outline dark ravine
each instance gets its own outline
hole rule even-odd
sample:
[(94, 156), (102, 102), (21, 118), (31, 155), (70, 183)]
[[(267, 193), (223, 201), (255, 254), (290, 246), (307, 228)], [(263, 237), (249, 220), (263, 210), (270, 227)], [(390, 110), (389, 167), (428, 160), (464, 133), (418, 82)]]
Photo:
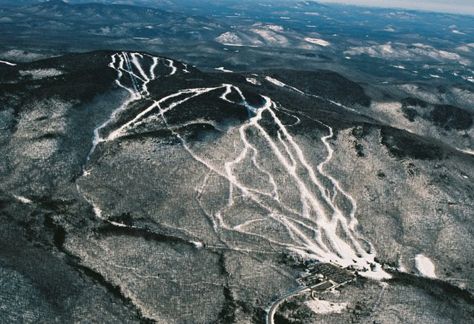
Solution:
[(66, 258), (66, 263), (82, 274), (88, 277), (99, 285), (103, 287), (113, 296), (125, 305), (134, 309), (136, 313), (136, 319), (141, 323), (147, 324), (150, 323), (156, 322), (144, 316), (139, 308), (134, 304), (132, 300), (124, 295), (120, 287), (111, 283), (105, 279), (105, 277), (99, 273), (81, 264), (81, 259), (70, 252), (63, 246), (66, 239), (66, 231), (62, 226), (54, 222), (50, 214), (45, 217), (44, 225), (53, 231), (54, 235), (54, 244), (58, 251), (64, 254)]

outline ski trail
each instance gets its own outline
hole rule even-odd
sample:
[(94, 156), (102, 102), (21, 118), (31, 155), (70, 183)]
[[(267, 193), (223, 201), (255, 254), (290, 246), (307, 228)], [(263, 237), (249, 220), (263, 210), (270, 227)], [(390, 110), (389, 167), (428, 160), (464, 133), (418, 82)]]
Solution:
[(9, 62), (8, 61), (0, 60), (0, 64), (4, 64), (10, 66), (15, 66), (18, 64)]
[[(150, 76), (147, 75), (141, 65), (138, 59), (138, 58), (143, 59), (143, 55), (142, 55), (138, 53), (131, 53), (133, 66), (138, 70), (141, 76), (141, 80), (143, 80), (143, 82), (140, 86), (140, 92), (143, 96), (148, 97), (150, 94), (147, 86), (150, 81), (152, 81), (150, 72)], [(152, 68), (149, 69), (152, 70)]]
[[(212, 87), (183, 89), (160, 98), (152, 99), (152, 103), (127, 121), (116, 127), (103, 137), (102, 130), (116, 121), (117, 117), (132, 101), (149, 98), (148, 83), (162, 76), (155, 74), (161, 61), (169, 71), (165, 76), (171, 76), (179, 72), (174, 60), (154, 58), (146, 54), (121, 52), (113, 55), (109, 66), (117, 71), (117, 85), (130, 93), (130, 98), (101, 125), (95, 129), (93, 144), (88, 160), (99, 142), (115, 140), (140, 125), (159, 118), (181, 144), (191, 157), (207, 169), (207, 173), (202, 182), (195, 187), (196, 197), (199, 207), (209, 220), (215, 233), (220, 236), (227, 231), (233, 231), (257, 238), (306, 258), (332, 263), (345, 267), (352, 266), (363, 275), (377, 279), (384, 279), (389, 277), (375, 260), (375, 252), (370, 244), (367, 252), (361, 244), (362, 239), (356, 230), (357, 226), (356, 212), (357, 204), (354, 198), (343, 189), (339, 181), (324, 169), (332, 160), (334, 151), (329, 142), (334, 136), (332, 127), (313, 119), (329, 132), (320, 138), (326, 152), (324, 160), (314, 167), (310, 162), (306, 149), (292, 133), (289, 128), (301, 123), (302, 119), (267, 96), (261, 96), (264, 102), (259, 108), (250, 105), (241, 89), (231, 84), (224, 84)], [(249, 117), (247, 121), (238, 127), (225, 130), (230, 134), (235, 134), (240, 142), (238, 149), (225, 161), (202, 157), (179, 132), (185, 126), (200, 123), (208, 123), (219, 129), (215, 122), (199, 119), (172, 126), (168, 124), (167, 113), (196, 98), (216, 91), (222, 91), (219, 99), (246, 109)], [(214, 213), (207, 209), (203, 199), (211, 173), (226, 180), (229, 184), (227, 203)], [(237, 208), (236, 201), (237, 196), (263, 211), (259, 216), (244, 220), (239, 224), (231, 226), (228, 218), (231, 210)], [(238, 172), (246, 163), (250, 163), (252, 170), (262, 176), (263, 182), (252, 185), (246, 184), (247, 179)], [(283, 185), (278, 186), (283, 172), (286, 180), (293, 184), (296, 191), (292, 195), (291, 205), (286, 199), (288, 194)], [(267, 233), (257, 225), (267, 222), (278, 224), (282, 227), (281, 233)], [(304, 92), (268, 76), (267, 81), (303, 94)], [(336, 196), (349, 202), (350, 210), (346, 212), (336, 201)], [(286, 125), (281, 118), (281, 113), (296, 121)], [(99, 218), (103, 218), (101, 210), (89, 200)], [(231, 248), (239, 249), (238, 243), (224, 242)], [(269, 124), (277, 130), (272, 136), (267, 129)], [(236, 101), (229, 99), (231, 94), (238, 95)], [(280, 166), (276, 170), (273, 165)], [(298, 115), (309, 119), (303, 114)]]
[(302, 201), (309, 201), (310, 207), (317, 211), (318, 222), (323, 229), (326, 236), (330, 242), (331, 247), (336, 253), (339, 259), (338, 261), (344, 264), (350, 264), (355, 260), (360, 259), (359, 255), (365, 255), (366, 254), (349, 231), (344, 232), (349, 238), (351, 244), (355, 250), (336, 234), (337, 226), (341, 224), (344, 231), (345, 229), (345, 219), (338, 207), (333, 204), (328, 198), (322, 185), (317, 178), (312, 168), (307, 161), (302, 150), (292, 137), (288, 132), (271, 108), (267, 108), (276, 123), (282, 131), (295, 152), (300, 164), (308, 173), (310, 179), (319, 190), (326, 203), (329, 204), (333, 212), (331, 220), (322, 206), (322, 203), (313, 195), (308, 187), (304, 182), (291, 167), (287, 160), (283, 156), (271, 139), (260, 126), (259, 128), (269, 143), (275, 154), (286, 168), (297, 183), (301, 194)]
[[(215, 166), (209, 161), (207, 161), (196, 154), (180, 134), (174, 132), (174, 135), (181, 141), (183, 146), (195, 160), (199, 162), (218, 175), (226, 179), (231, 183), (232, 187), (236, 187), (243, 195), (249, 198), (263, 209), (267, 211), (269, 215), (272, 215), (274, 211), (271, 206), (259, 199), (257, 195), (239, 182), (229, 169), (229, 167), (225, 168), (225, 171)], [(300, 246), (285, 242), (276, 241), (261, 234), (245, 232), (243, 233), (263, 239), (273, 244), (290, 249), (296, 250), (300, 249)], [(217, 224), (225, 229), (230, 229), (224, 222), (220, 213), (216, 213), (215, 217), (217, 220)], [(307, 241), (316, 253), (319, 249), (315, 244), (311, 243), (309, 239), (302, 234), (303, 241)], [(167, 124), (167, 121), (163, 113), (161, 115), (165, 124)], [(260, 116), (256, 116), (255, 118), (260, 118)], [(229, 204), (232, 205), (232, 199)], [(243, 156), (242, 152), (239, 156)], [(281, 221), (281, 218), (276, 220)], [(321, 253), (322, 258), (323, 253)]]
[(183, 68), (183, 73), (188, 73), (188, 74), (192, 72), (189, 71), (189, 67), (188, 64), (183, 63), (184, 69)]
[[(87, 165), (96, 149), (99, 144), (110, 139), (102, 137), (101, 131), (110, 125), (116, 120), (118, 115), (123, 111), (133, 102), (143, 98), (143, 94), (147, 94), (147, 83), (157, 78), (154, 71), (159, 61), (158, 58), (152, 58), (154, 63), (150, 69), (149, 77), (144, 71), (140, 60), (144, 57), (138, 53), (131, 54), (133, 64), (143, 77), (139, 77), (133, 72), (128, 53), (122, 52), (111, 55), (111, 61), (108, 66), (116, 71), (117, 75), (115, 82), (116, 85), (128, 92), (129, 96), (118, 108), (113, 111), (107, 120), (94, 129), (93, 133), (92, 146), (86, 158), (86, 162), (82, 168), (82, 176), (87, 176), (91, 173), (87, 169)], [(95, 214), (99, 219), (106, 221), (114, 226), (129, 227), (123, 224), (107, 220), (103, 215), (102, 211), (96, 203), (84, 193), (78, 184), (76, 184), (77, 190), (92, 207)], [(132, 88), (126, 85), (127, 78), (132, 82)]]
[(350, 201), (351, 207), (350, 213), (349, 217), (350, 221), (349, 227), (351, 231), (355, 232), (355, 229), (358, 223), (355, 215), (357, 207), (357, 203), (353, 197), (343, 190), (340, 184), (336, 179), (326, 172), (325, 172), (324, 168), (332, 159), (334, 151), (328, 141), (330, 139), (334, 137), (333, 129), (329, 126), (323, 123), (320, 123), (327, 127), (329, 131), (328, 135), (322, 137), (321, 140), (325, 146), (328, 153), (326, 159), (317, 166), (318, 171), (324, 176), (329, 179), (335, 188), (335, 192), (334, 199), (336, 194), (336, 193), (340, 193)]
[(138, 58), (143, 59), (143, 55), (142, 55), (139, 53), (131, 53), (132, 61), (133, 65), (136, 67), (140, 74), (144, 82), (150, 80), (147, 75), (144, 71), (140, 64), (138, 60)]
[[(109, 118), (96, 128), (94, 131), (93, 145), (86, 160), (89, 161), (98, 144), (102, 142), (113, 140), (123, 135), (124, 131), (131, 125), (136, 122), (145, 115), (154, 109), (160, 102), (156, 102), (141, 112), (138, 116), (107, 135), (106, 138), (102, 137), (101, 131), (114, 122), (122, 111), (126, 110), (131, 103), (142, 99), (146, 99), (149, 97), (148, 84), (162, 76), (156, 74), (156, 70), (162, 59), (146, 54), (120, 52), (112, 55), (109, 67), (113, 68), (117, 73), (117, 78), (115, 82), (118, 86), (128, 92), (130, 96), (120, 107), (113, 111)], [(152, 64), (147, 69), (143, 67), (145, 56), (152, 60)], [(127, 86), (127, 80), (130, 80), (132, 86)], [(134, 72), (134, 68), (138, 71), (139, 76)], [(173, 97), (164, 98), (163, 101)]]
[(123, 61), (124, 61), (126, 68), (126, 69), (121, 68), (124, 72), (128, 74), (132, 83), (134, 92), (138, 94), (140, 94), (138, 83), (139, 81), (146, 82), (137, 75), (133, 72), (132, 66), (127, 52), (122, 52)]
[[(374, 253), (366, 252), (364, 251), (358, 242), (358, 240), (362, 240), (368, 244), (372, 252), (374, 247), (356, 233), (357, 220), (355, 216), (357, 205), (355, 199), (343, 190), (339, 182), (333, 177), (324, 171), (324, 166), (331, 161), (334, 152), (329, 143), (328, 140), (334, 136), (332, 128), (320, 121), (314, 120), (324, 126), (329, 130), (329, 135), (321, 137), (321, 139), (327, 150), (328, 154), (325, 160), (318, 165), (317, 169), (321, 175), (329, 179), (334, 187), (334, 191), (346, 197), (351, 202), (351, 208), (349, 216), (344, 218), (342, 211), (331, 202), (331, 207), (335, 212), (334, 216), (338, 223), (342, 225), (342, 229), (349, 239), (352, 246), (356, 249), (357, 253), (362, 255), (368, 262), (371, 266), (375, 266), (375, 270), (368, 274), (368, 276), (383, 278), (388, 277), (388, 274), (381, 270), (381, 266), (374, 261)], [(327, 192), (325, 193), (321, 192), (327, 201), (328, 197)], [(350, 222), (348, 225), (346, 219), (349, 218)], [(334, 198), (330, 201), (333, 202)]]
[[(353, 250), (351, 246), (337, 237), (335, 224), (345, 222), (341, 219), (336, 219), (339, 221), (330, 223), (329, 219), (322, 219), (326, 223), (322, 227), (326, 231), (326, 235), (332, 243), (332, 249), (337, 249), (337, 255), (334, 261), (334, 256), (327, 252), (329, 248), (320, 248), (324, 245), (320, 239), (315, 242), (292, 224), (287, 218), (273, 217), (276, 220), (288, 228), (292, 236), (305, 244), (303, 250), (313, 250), (320, 258), (324, 257), (331, 262), (339, 262), (348, 265), (352, 264), (354, 259), (358, 259), (362, 249)], [(225, 163), (223, 172), (217, 167), (206, 161), (195, 154), (187, 143), (179, 134), (174, 134), (181, 140), (184, 147), (195, 159), (203, 164), (209, 169), (226, 178), (230, 184), (230, 191), (228, 205), (227, 207), (231, 207), (233, 203), (232, 191), (236, 187), (244, 196), (248, 196), (258, 204), (269, 211), (269, 215), (274, 215), (274, 210), (263, 202), (252, 193), (257, 191), (241, 184), (233, 172), (234, 166), (242, 162), (249, 152), (249, 145), (245, 144), (244, 147), (235, 159)], [(303, 198), (311, 202), (312, 207), (319, 211), (319, 217), (326, 214), (310, 191), (296, 173), (270, 137), (262, 127), (258, 125), (258, 120), (262, 119), (262, 112), (267, 110), (271, 112), (271, 108), (274, 104), (267, 96), (265, 98), (266, 103), (264, 109), (257, 109), (257, 115), (239, 130), (241, 138), (245, 141), (245, 129), (250, 126), (254, 126), (259, 129), (280, 161), (298, 183)], [(301, 150), (288, 133), (283, 125), (275, 115), (271, 113), (276, 123), (280, 127), (294, 149), (297, 153), (298, 159), (310, 173), (314, 172), (309, 166)], [(296, 250), (302, 250), (300, 246), (293, 246), (284, 242), (277, 242), (271, 239), (271, 242), (279, 245), (291, 247)], [(228, 101), (227, 96), (232, 90), (229, 85), (223, 85), (225, 92), (221, 98)], [(311, 175), (312, 181), (321, 186), (315, 175)], [(222, 227), (224, 222), (220, 213), (218, 222)], [(167, 123), (163, 109), (160, 113), (166, 125)], [(247, 232), (247, 234), (261, 237), (261, 235)], [(336, 212), (340, 212), (337, 207), (333, 206)], [(357, 243), (352, 242), (355, 247)], [(350, 232), (345, 234), (350, 236)]]
[[(241, 151), (234, 159), (224, 163), (223, 168), (216, 166), (211, 162), (199, 157), (179, 134), (174, 130), (170, 128), (181, 141), (185, 149), (190, 153), (192, 157), (212, 171), (225, 178), (229, 181), (229, 196), (226, 208), (231, 208), (234, 204), (234, 193), (236, 189), (242, 195), (248, 197), (268, 213), (268, 217), (283, 225), (297, 244), (273, 240), (258, 233), (252, 233), (244, 231), (238, 226), (233, 229), (253, 236), (260, 237), (270, 242), (306, 254), (308, 250), (321, 261), (337, 263), (343, 266), (356, 265), (360, 269), (368, 269), (371, 265), (376, 267), (373, 253), (364, 251), (354, 233), (354, 226), (347, 223), (347, 218), (339, 207), (335, 205), (327, 190), (318, 178), (315, 169), (311, 166), (301, 148), (276, 114), (276, 105), (269, 97), (263, 97), (266, 103), (260, 108), (249, 107), (240, 89), (227, 83), (219, 87), (196, 89), (186, 89), (167, 96), (156, 102), (152, 109), (158, 108), (159, 115), (167, 126), (166, 112), (177, 107), (183, 102), (217, 89), (223, 88), (224, 92), (220, 98), (226, 101), (236, 103), (227, 98), (232, 91), (236, 91), (242, 99), (241, 105), (256, 114), (239, 129), (240, 137), (244, 145)], [(274, 155), (297, 185), (304, 211), (300, 215), (304, 218), (312, 218), (320, 232), (313, 231), (312, 238), (299, 229), (303, 222), (295, 222), (281, 212), (289, 209), (277, 200), (278, 195), (260, 191), (255, 188), (248, 187), (241, 183), (234, 171), (237, 165), (243, 162), (249, 153), (253, 152), (253, 163), (257, 170), (267, 175), (270, 180), (274, 177), (267, 171), (262, 169), (257, 162), (258, 150), (250, 144), (246, 137), (245, 133), (248, 127), (254, 127), (265, 140)], [(324, 165), (331, 160), (333, 151), (328, 142), (333, 135), (332, 130), (329, 135), (322, 138), (328, 152), (328, 157), (316, 168), (321, 175), (330, 179), (337, 191), (351, 199), (335, 179), (324, 172)], [(286, 155), (282, 152), (273, 139), (259, 123), (263, 118), (263, 112), (269, 113), (274, 124), (278, 126), (279, 132), (278, 140), (285, 147)], [(216, 213), (215, 230), (218, 226), (228, 229), (224, 222), (225, 213), (223, 209), (220, 213)], [(262, 196), (270, 196), (280, 204), (279, 208), (274, 208), (262, 199)], [(160, 104), (182, 95), (184, 93), (191, 95), (167, 105)], [(278, 193), (277, 183), (273, 180), (272, 191)], [(344, 233), (345, 239), (341, 238), (337, 233), (338, 227)], [(307, 180), (301, 177), (298, 170), (307, 174)], [(312, 186), (319, 191), (317, 195), (312, 191)], [(323, 243), (322, 234), (330, 244)], [(140, 113), (134, 120), (141, 119)], [(351, 214), (355, 213), (355, 203)]]
[(152, 80), (155, 80), (157, 78), (155, 73), (156, 73), (155, 71), (158, 66), (159, 62), (159, 59), (156, 57), (152, 57), (153, 63), (150, 68), (150, 76)]
[[(86, 158), (86, 162), (82, 167), (83, 172), (81, 176), (86, 177), (90, 175), (90, 170), (87, 170), (87, 165), (96, 149), (100, 143), (115, 139), (114, 134), (104, 137), (102, 135), (102, 131), (113, 123), (117, 121), (117, 118), (122, 111), (126, 110), (131, 103), (139, 100), (146, 99), (149, 95), (147, 87), (148, 83), (163, 76), (156, 73), (157, 69), (162, 59), (147, 54), (122, 52), (111, 55), (111, 60), (108, 66), (116, 71), (117, 75), (115, 82), (116, 85), (127, 92), (129, 96), (119, 107), (112, 112), (108, 119), (94, 129), (93, 133), (92, 146)], [(76, 182), (76, 188), (78, 192), (92, 208), (94, 213), (98, 219), (117, 227), (125, 227), (135, 229), (136, 227), (109, 220), (104, 214), (100, 207), (87, 193), (83, 191), (78, 182)], [(194, 238), (191, 242), (196, 248), (200, 248), (204, 245)], [(145, 66), (144, 55), (152, 61), (151, 66)], [(177, 103), (171, 103), (170, 106), (172, 106)], [(139, 75), (134, 72), (135, 68)]]
[[(119, 87), (127, 91), (130, 95), (120, 107), (113, 111), (109, 118), (93, 130), (93, 137), (92, 146), (86, 158), (86, 162), (89, 162), (91, 157), (100, 143), (105, 140), (101, 137), (101, 130), (108, 126), (111, 122), (115, 120), (117, 115), (122, 111), (126, 109), (131, 102), (135, 101), (140, 99), (141, 97), (134, 87), (134, 89), (130, 89), (129, 87), (125, 86), (122, 80), (124, 76), (124, 73), (128, 72), (123, 66), (126, 59), (122, 52), (122, 54), (116, 54), (112, 55), (111, 60), (112, 60), (109, 66), (117, 71), (117, 78), (115, 82)], [(85, 167), (83, 172), (86, 172)]]
[(300, 94), (304, 94), (306, 93), (294, 87), (290, 86), (285, 83), (281, 81), (276, 79), (269, 76), (266, 76), (265, 79), (266, 80), (271, 83), (279, 87), (288, 88)]
[(168, 76), (172, 76), (176, 74), (178, 70), (179, 69), (175, 66), (175, 62), (173, 60), (169, 59), (167, 59), (168, 66), (171, 70), (171, 71)]
[(297, 88), (287, 84), (281, 81), (276, 79), (266, 75), (265, 80), (279, 87), (286, 88), (287, 88), (302, 95), (304, 95), (312, 97), (320, 100), (325, 101), (344, 109), (360, 114), (361, 113), (357, 110), (338, 102), (333, 100), (329, 99), (316, 95), (308, 93), (305, 92)]
[[(159, 114), (161, 115), (172, 109), (177, 106), (182, 104), (204, 93), (219, 89), (219, 86), (214, 88), (207, 88), (185, 89), (167, 96), (157, 101), (156, 101), (138, 114), (131, 120), (127, 122), (121, 126), (117, 129), (113, 131), (108, 135), (107, 140), (113, 140), (125, 135), (127, 130), (133, 125), (138, 126), (140, 120), (144, 118), (155, 110), (159, 110)], [(166, 102), (176, 97), (183, 95), (183, 94), (190, 95), (185, 98), (175, 102), (173, 102), (165, 108), (160, 107)]]

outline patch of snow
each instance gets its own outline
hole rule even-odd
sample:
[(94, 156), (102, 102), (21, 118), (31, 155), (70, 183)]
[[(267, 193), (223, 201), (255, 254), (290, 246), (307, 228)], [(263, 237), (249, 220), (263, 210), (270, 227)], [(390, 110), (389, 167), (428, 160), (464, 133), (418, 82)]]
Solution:
[(424, 89), (418, 85), (414, 84), (405, 84), (397, 86), (399, 89), (407, 93), (408, 95), (413, 96), (428, 102), (431, 103), (438, 103), (441, 101), (440, 100), (439, 96), (431, 91), (428, 91)]
[(19, 50), (7, 50), (9, 51), (2, 52), (0, 53), (0, 57), (1, 57), (5, 60), (12, 60), (18, 62), (30, 62), (35, 60), (42, 59), (48, 57), (52, 57), (43, 54), (30, 52)]
[(130, 227), (126, 225), (125, 224), (113, 221), (107, 221), (111, 224), (118, 227), (125, 228)]
[(347, 308), (348, 304), (346, 303), (337, 303), (324, 300), (314, 299), (316, 300), (312, 300), (305, 302), (306, 306), (308, 306), (314, 313), (319, 314), (323, 314), (340, 313)]
[(62, 75), (63, 73), (62, 71), (52, 68), (50, 69), (41, 69), (23, 70), (19, 71), (20, 75), (23, 76), (30, 76), (32, 79), (37, 80), (45, 78), (53, 77)]
[(473, 83), (474, 83), (474, 77), (465, 77), (463, 76), (462, 78), (467, 81)]
[(376, 280), (387, 280), (392, 278), (392, 276), (384, 270), (382, 268), (379, 264), (375, 264), (375, 268), (373, 270), (369, 271), (362, 271), (358, 272), (359, 275), (366, 278)]
[(254, 85), (258, 85), (262, 84), (255, 78), (251, 78), (250, 77), (246, 78), (246, 81)]
[(285, 87), (286, 85), (286, 84), (276, 79), (269, 76), (266, 76), (265, 79), (269, 82), (277, 86), (281, 87)]
[(404, 265), (401, 259), (401, 256), (398, 262), (399, 266), (398, 267), (398, 271), (401, 272), (407, 272), (407, 268)]
[(279, 34), (270, 29), (256, 28), (254, 28), (250, 30), (259, 36), (266, 42), (272, 45), (276, 45), (285, 46), (289, 43), (287, 38), (286, 37)]
[(314, 44), (325, 47), (329, 46), (330, 44), (329, 42), (322, 39), (306, 37), (304, 40), (309, 43)]
[(230, 32), (225, 32), (216, 38), (215, 40), (220, 43), (227, 46), (243, 46), (243, 44), (242, 40), (237, 34)]
[(215, 70), (227, 73), (233, 73), (233, 71), (231, 70), (226, 69), (223, 67), (217, 67), (219, 68), (215, 68)]
[(471, 51), (471, 47), (470, 47), (466, 45), (463, 45), (459, 46), (455, 49), (462, 52), (466, 52), (467, 53)]
[(392, 65), (392, 67), (403, 70), (407, 69), (406, 68), (406, 67), (402, 65)]
[(25, 204), (32, 204), (33, 202), (33, 201), (23, 196), (15, 195), (13, 195), (14, 198), (21, 202)]
[(17, 64), (6, 61), (0, 60), (1, 65), (2, 64), (5, 64), (11, 66), (17, 66), (15, 65)]
[(287, 84), (274, 78), (267, 76), (264, 78), (269, 82), (277, 86), (282, 87), (286, 87), (300, 94), (304, 95), (305, 93), (299, 89), (292, 86), (290, 86)]
[(473, 155), (474, 157), (474, 150), (466, 149), (457, 149), (460, 151), (466, 154)]
[(284, 31), (284, 28), (283, 27), (278, 25), (274, 25), (270, 24), (271, 25), (265, 25), (265, 28), (269, 29), (276, 32), (280, 32)]
[(435, 266), (431, 259), (427, 257), (422, 254), (419, 254), (415, 256), (415, 264), (416, 268), (421, 275), (427, 277), (432, 278), (436, 278), (435, 270)]
[(204, 247), (204, 244), (202, 242), (196, 241), (191, 241), (192, 244), (198, 249), (200, 249)]

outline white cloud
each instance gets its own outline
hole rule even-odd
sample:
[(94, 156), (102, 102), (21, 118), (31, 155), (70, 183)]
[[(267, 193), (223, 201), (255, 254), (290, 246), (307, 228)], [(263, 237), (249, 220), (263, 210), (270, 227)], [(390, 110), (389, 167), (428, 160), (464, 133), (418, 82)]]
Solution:
[(380, 7), (397, 8), (402, 8), (435, 11), (468, 14), (474, 14), (474, 2), (471, 0), (452, 0), (448, 1), (444, 0), (419, 0), (415, 1), (411, 0), (393, 0), (389, 1), (383, 0), (323, 0), (320, 2), (333, 3), (340, 3), (356, 5)]

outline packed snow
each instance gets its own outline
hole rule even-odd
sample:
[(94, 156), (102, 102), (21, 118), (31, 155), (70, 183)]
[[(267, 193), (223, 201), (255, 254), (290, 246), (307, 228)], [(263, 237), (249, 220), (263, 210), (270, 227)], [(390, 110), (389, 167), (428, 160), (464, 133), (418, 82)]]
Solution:
[(433, 261), (429, 258), (422, 254), (419, 254), (415, 256), (415, 264), (416, 268), (421, 275), (427, 277), (432, 278), (436, 278), (435, 267)]
[(346, 303), (337, 303), (324, 300), (314, 299), (316, 300), (312, 300), (305, 302), (306, 306), (308, 306), (314, 313), (319, 314), (323, 314), (340, 313), (347, 308), (348, 304)]
[(220, 71), (226, 73), (231, 73), (234, 71), (224, 68), (226, 67), (217, 67), (219, 68), (215, 68), (215, 70)]
[(20, 75), (24, 77), (30, 77), (34, 80), (37, 80), (46, 78), (59, 76), (63, 74), (63, 72), (57, 69), (52, 68), (50, 69), (41, 69), (23, 70), (19, 71)]
[(26, 204), (30, 204), (34, 203), (30, 199), (23, 196), (15, 195), (13, 195), (15, 199), (16, 199), (22, 203)]
[(304, 40), (309, 43), (317, 45), (324, 47), (326, 47), (330, 45), (330, 43), (329, 42), (322, 39), (306, 37)]
[(0, 60), (0, 64), (5, 64), (11, 66), (16, 66), (16, 65), (15, 63), (7, 62), (9, 61)]

